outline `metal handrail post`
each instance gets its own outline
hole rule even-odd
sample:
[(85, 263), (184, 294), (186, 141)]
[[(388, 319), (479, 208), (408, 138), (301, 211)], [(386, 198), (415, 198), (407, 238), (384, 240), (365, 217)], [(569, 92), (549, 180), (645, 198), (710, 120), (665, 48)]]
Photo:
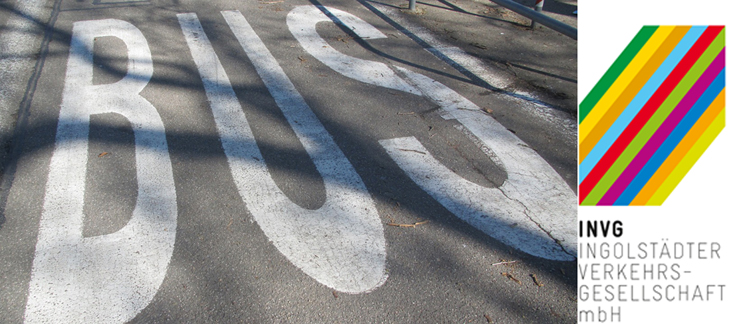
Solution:
[(573, 39), (577, 41), (577, 29), (547, 16), (539, 13), (520, 4), (509, 0), (490, 0), (497, 4), (513, 11), (534, 21)]
[(414, 11), (416, 8), (416, 0), (409, 0), (409, 9), (410, 11)]
[[(544, 0), (536, 0), (534, 10), (537, 12), (542, 13), (544, 4)], [(536, 26), (536, 20), (532, 20), (531, 27), (533, 30)]]

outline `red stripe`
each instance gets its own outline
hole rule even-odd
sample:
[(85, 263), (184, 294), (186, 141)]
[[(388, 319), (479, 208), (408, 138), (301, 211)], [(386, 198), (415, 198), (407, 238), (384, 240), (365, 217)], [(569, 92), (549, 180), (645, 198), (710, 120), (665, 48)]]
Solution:
[(696, 42), (640, 111), (588, 175), (582, 182), (579, 188), (579, 204), (584, 201), (593, 189), (635, 137), (683, 78), (709, 46), (724, 27), (722, 26), (709, 26), (707, 29)]

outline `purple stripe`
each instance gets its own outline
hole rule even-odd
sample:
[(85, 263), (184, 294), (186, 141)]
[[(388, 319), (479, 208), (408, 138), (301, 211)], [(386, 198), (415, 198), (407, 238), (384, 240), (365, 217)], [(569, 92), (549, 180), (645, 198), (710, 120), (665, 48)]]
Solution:
[(627, 187), (644, 166), (683, 118), (712, 82), (725, 66), (725, 49), (722, 50), (679, 103), (623, 172), (599, 202), (598, 205), (612, 205)]

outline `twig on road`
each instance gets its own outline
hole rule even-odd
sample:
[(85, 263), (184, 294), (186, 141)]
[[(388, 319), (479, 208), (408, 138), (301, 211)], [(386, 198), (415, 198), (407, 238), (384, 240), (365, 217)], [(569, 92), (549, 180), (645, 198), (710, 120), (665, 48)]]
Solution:
[(503, 272), (502, 275), (505, 276), (510, 279), (514, 281), (520, 285), (522, 284), (522, 282), (516, 278), (511, 274), (507, 272)]
[(409, 152), (414, 152), (425, 155), (427, 153), (419, 151), (415, 150), (407, 149), (400, 149), (398, 150)]
[(391, 222), (387, 224), (388, 226), (401, 227), (408, 227), (413, 228), (417, 226), (417, 225), (421, 225), (425, 224), (429, 222), (430, 221), (426, 220), (424, 221), (416, 222), (413, 224), (403, 224)]

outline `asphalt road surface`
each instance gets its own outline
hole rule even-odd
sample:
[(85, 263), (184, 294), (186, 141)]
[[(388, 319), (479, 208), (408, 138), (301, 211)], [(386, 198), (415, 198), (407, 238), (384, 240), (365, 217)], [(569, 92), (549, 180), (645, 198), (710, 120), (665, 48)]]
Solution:
[(4, 87), (3, 126), (8, 143), (2, 189), (3, 213), (0, 219), (0, 318), (6, 323), (202, 323), (206, 322), (399, 323), (569, 323), (576, 320), (576, 245), (575, 136), (553, 118), (534, 118), (530, 110), (555, 111), (555, 106), (527, 94), (487, 87), (454, 48), (436, 47), (424, 34), (399, 24), (394, 2), (322, 1), (184, 1), (60, 0), (3, 2), (1, 39), (19, 39), (16, 34), (28, 35), (24, 42), (3, 44)]

